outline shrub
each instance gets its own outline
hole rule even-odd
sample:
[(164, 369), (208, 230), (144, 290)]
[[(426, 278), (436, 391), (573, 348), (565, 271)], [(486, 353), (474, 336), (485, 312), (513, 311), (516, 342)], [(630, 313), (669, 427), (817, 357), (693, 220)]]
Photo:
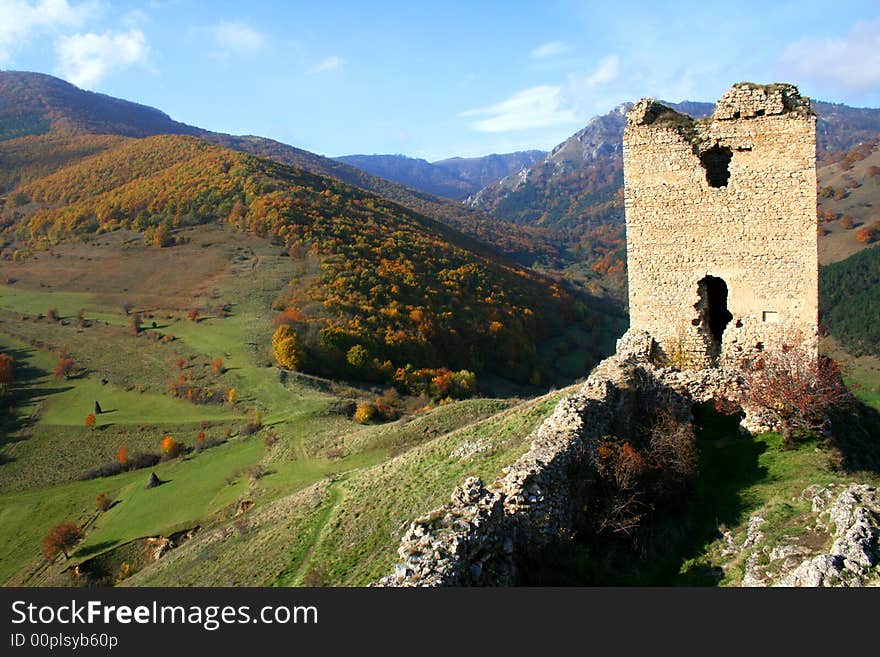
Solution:
[(880, 221), (876, 221), (872, 225), (863, 227), (858, 230), (855, 235), (856, 240), (862, 243), (869, 244), (880, 239)]
[(177, 381), (168, 383), (166, 387), (169, 393), (174, 396), (196, 404), (222, 404), (226, 398), (226, 393), (222, 390), (201, 387), (187, 382), (187, 377), (181, 375)]
[(222, 358), (216, 357), (212, 362), (211, 366), (213, 371), (218, 374), (221, 374), (225, 372), (224, 364)]
[(263, 425), (262, 413), (258, 409), (252, 408), (247, 410), (247, 419), (246, 423), (240, 432), (244, 435), (250, 435), (260, 430)]
[[(158, 454), (146, 453), (134, 453), (129, 455), (126, 447), (124, 454), (126, 461), (122, 462), (119, 459), (121, 455), (117, 451), (117, 460), (112, 462), (106, 463), (95, 468), (88, 470), (79, 476), (79, 480), (87, 480), (104, 477), (113, 476), (126, 471), (130, 471), (144, 468), (153, 467), (160, 462), (161, 458)], [(125, 446), (124, 445), (120, 447), (121, 451)]]
[(260, 479), (265, 476), (268, 472), (267, 468), (261, 464), (257, 464), (247, 469), (247, 473), (249, 478), (252, 482)]
[(745, 364), (746, 373), (743, 387), (725, 391), (725, 397), (746, 408), (756, 409), (781, 432), (784, 447), (793, 447), (798, 434), (825, 433), (829, 427), (829, 414), (832, 410), (850, 407), (854, 404), (854, 397), (844, 384), (839, 366), (829, 358), (815, 354), (799, 336), (792, 336), (777, 349), (764, 352)]
[(128, 448), (125, 444), (121, 444), (118, 449), (116, 455), (116, 462), (121, 465), (124, 466), (128, 464), (129, 460)]
[(635, 533), (658, 508), (667, 508), (676, 502), (685, 499), (688, 484), (696, 472), (697, 458), (693, 428), (690, 423), (679, 420), (667, 411), (659, 411), (650, 421), (647, 427), (642, 427), (627, 441), (609, 435), (600, 440), (591, 460), (598, 475), (593, 512), (588, 516), (596, 534), (607, 533), (635, 537)]
[(193, 449), (198, 452), (220, 445), (226, 442), (226, 439), (214, 438), (197, 439), (196, 442)]
[(133, 572), (132, 566), (127, 562), (123, 562), (120, 567), (118, 572), (114, 580), (114, 584), (118, 584), (130, 577)]
[(96, 425), (96, 417), (94, 413), (90, 413), (85, 417), (84, 425), (89, 428), (94, 428)]

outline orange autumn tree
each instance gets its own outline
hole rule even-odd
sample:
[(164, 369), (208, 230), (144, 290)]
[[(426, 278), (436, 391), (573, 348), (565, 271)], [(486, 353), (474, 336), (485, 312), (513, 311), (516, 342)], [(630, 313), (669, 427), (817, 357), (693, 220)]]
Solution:
[(109, 510), (113, 504), (113, 500), (103, 492), (100, 492), (96, 498), (96, 506), (97, 510), (103, 512)]
[(96, 425), (96, 417), (94, 413), (90, 413), (85, 417), (84, 425), (89, 428), (94, 428)]
[(855, 235), (856, 240), (865, 244), (870, 244), (880, 239), (880, 221), (876, 221), (872, 225), (863, 227), (858, 230)]
[(60, 378), (68, 379), (72, 376), (76, 368), (76, 364), (73, 358), (69, 356), (62, 356), (57, 363), (52, 376), (57, 379), (62, 379)]
[(116, 455), (116, 461), (121, 465), (125, 465), (128, 463), (129, 455), (127, 446), (125, 444), (121, 444), (118, 449)]
[(79, 526), (72, 522), (63, 522), (51, 528), (42, 541), (42, 550), (43, 556), (47, 559), (53, 559), (59, 553), (63, 553), (66, 559), (69, 559), (69, 551), (82, 539), (84, 532)]
[(174, 458), (180, 455), (183, 449), (183, 445), (177, 441), (170, 435), (166, 435), (161, 442), (161, 447), (163, 458), (168, 459)]

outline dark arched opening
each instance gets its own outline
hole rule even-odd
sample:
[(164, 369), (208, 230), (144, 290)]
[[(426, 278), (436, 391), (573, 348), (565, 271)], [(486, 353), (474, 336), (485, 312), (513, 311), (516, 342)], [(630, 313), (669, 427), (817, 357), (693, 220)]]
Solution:
[(729, 167), (732, 157), (732, 152), (730, 148), (716, 145), (700, 154), (700, 161), (706, 173), (706, 177), (708, 184), (712, 187), (723, 187), (727, 185), (730, 175)]
[(699, 324), (709, 340), (709, 355), (714, 358), (720, 354), (723, 334), (727, 326), (733, 317), (727, 306), (728, 296), (728, 287), (723, 279), (713, 276), (707, 276), (698, 282), (699, 301), (695, 306), (699, 313)]

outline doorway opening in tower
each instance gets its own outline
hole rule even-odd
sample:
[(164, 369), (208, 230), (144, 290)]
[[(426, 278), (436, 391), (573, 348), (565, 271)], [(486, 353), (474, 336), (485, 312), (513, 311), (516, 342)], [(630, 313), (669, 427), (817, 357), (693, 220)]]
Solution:
[(722, 339), (724, 331), (733, 317), (727, 306), (728, 296), (728, 287), (725, 281), (721, 278), (709, 275), (705, 277), (698, 282), (699, 301), (695, 306), (699, 314), (697, 323), (701, 328), (707, 343), (708, 355), (714, 362), (721, 353)]

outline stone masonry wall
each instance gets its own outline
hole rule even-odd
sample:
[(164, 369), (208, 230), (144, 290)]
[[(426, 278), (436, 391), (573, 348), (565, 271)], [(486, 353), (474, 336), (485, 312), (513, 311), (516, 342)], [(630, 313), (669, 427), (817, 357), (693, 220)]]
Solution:
[[(645, 98), (630, 111), (624, 137), (625, 197), (631, 327), (651, 333), (663, 353), (682, 352), (695, 364), (737, 363), (748, 352), (778, 344), (782, 336), (796, 333), (815, 341), (818, 319), (818, 280), (815, 151), (815, 121), (808, 99), (801, 97), (795, 87), (783, 84), (764, 86), (742, 83), (733, 86), (720, 100), (712, 117), (697, 121)], [(728, 289), (727, 308), (732, 316), (717, 345), (707, 324), (705, 289), (702, 299), (699, 282), (707, 276), (722, 278)], [(730, 178), (711, 184), (706, 171), (726, 168)]]

